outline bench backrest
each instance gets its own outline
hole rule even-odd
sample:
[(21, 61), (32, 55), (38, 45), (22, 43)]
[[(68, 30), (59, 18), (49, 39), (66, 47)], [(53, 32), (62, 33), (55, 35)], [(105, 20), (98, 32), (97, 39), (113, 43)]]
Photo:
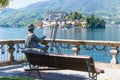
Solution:
[(48, 54), (50, 55), (46, 54), (41, 54), (37, 52), (34, 52), (24, 51), (25, 54), (29, 63), (33, 65), (46, 66), (51, 67), (55, 67), (61, 69), (68, 69), (75, 70), (84, 71), (88, 71), (88, 70), (93, 73), (95, 72), (94, 62), (92, 57), (88, 56), (80, 56), (76, 55), (78, 56), (68, 55), (60, 55), (50, 54), (52, 55)]
[(34, 65), (45, 66), (52, 67), (56, 67), (55, 61), (54, 57), (50, 57), (46, 55), (40, 54), (26, 53), (25, 54), (27, 58), (27, 60), (30, 64)]
[(60, 56), (56, 58), (56, 60), (58, 64), (58, 68), (67, 69), (77, 70), (82, 71), (88, 71), (88, 67), (90, 70), (90, 71), (95, 72), (94, 70), (95, 70), (93, 61), (92, 57), (87, 57), (89, 56), (85, 57), (87, 56), (72, 56), (68, 55), (70, 56), (64, 56), (66, 57), (62, 56), (63, 57)]

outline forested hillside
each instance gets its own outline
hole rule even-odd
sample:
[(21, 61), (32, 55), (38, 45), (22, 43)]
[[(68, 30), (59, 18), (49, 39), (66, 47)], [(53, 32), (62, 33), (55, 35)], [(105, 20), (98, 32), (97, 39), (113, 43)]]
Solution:
[(31, 23), (46, 17), (46, 13), (50, 11), (62, 11), (71, 12), (78, 11), (82, 13), (83, 15), (87, 16), (93, 14), (102, 18), (106, 18), (111, 20), (111, 19), (115, 21), (115, 19), (117, 23), (119, 23), (120, 9), (120, 0), (46, 0), (48, 1), (44, 1), (36, 3), (35, 3), (24, 8), (15, 10), (16, 9), (4, 9), (4, 10), (0, 12), (0, 25), (5, 26), (3, 25), (7, 26), (5, 25), (12, 27), (17, 27), (15, 26), (19, 27), (24, 26), (24, 27), (30, 23)]

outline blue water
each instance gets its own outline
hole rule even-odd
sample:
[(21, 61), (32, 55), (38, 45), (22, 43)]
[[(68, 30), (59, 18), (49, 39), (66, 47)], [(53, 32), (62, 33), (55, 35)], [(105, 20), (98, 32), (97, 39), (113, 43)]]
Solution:
[[(120, 41), (120, 37), (119, 36), (120, 32), (120, 28), (118, 27), (108, 27), (110, 28), (102, 29), (87, 29), (83, 28), (67, 29), (69, 30), (63, 29), (59, 29), (57, 32), (57, 37), (55, 38), (60, 39), (68, 39), (83, 40), (92, 40), (107, 41)], [(0, 28), (0, 40), (4, 40), (9, 39), (9, 40), (14, 39), (25, 39), (26, 33), (27, 33), (27, 29), (25, 28)], [(105, 62), (110, 62), (110, 61), (112, 57), (110, 53), (109, 52), (110, 48), (108, 47), (107, 51), (98, 51), (94, 50), (90, 51), (80, 49), (82, 50), (78, 53), (81, 55), (89, 55), (94, 57), (94, 60), (100, 62), (98, 61)], [(51, 30), (49, 29), (35, 29), (35, 33), (38, 37), (42, 37), (44, 35), (48, 38), (50, 38)], [(120, 54), (118, 54), (118, 61), (120, 64)], [(98, 55), (100, 56), (96, 56), (96, 54)]]
[(0, 28), (0, 38), (1, 40), (12, 39), (24, 39), (26, 34), (27, 30), (26, 28)]
[[(112, 26), (112, 28), (100, 29), (89, 29), (79, 28), (71, 29), (65, 30), (67, 29), (63, 30), (65, 29), (59, 29), (57, 32), (57, 38), (60, 39), (68, 39), (83, 40), (95, 40), (110, 41), (120, 41), (120, 37), (119, 36), (120, 32), (120, 28), (118, 27), (113, 28)], [(27, 33), (27, 29), (25, 28), (0, 28), (0, 39), (25, 39), (26, 33)], [(51, 30), (49, 29), (41, 29), (37, 28), (39, 29), (35, 29), (35, 33), (38, 37), (42, 37), (44, 35), (48, 38), (50, 38)]]

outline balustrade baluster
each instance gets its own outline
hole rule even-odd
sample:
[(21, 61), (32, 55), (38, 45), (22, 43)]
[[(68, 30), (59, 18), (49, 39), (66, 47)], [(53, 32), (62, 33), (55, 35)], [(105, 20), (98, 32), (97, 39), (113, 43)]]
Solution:
[(10, 62), (10, 64), (14, 64), (14, 55), (13, 55), (15, 48), (14, 47), (14, 43), (10, 42), (8, 44), (9, 48), (8, 49), (9, 55), (8, 59)]
[(74, 53), (74, 55), (78, 55), (78, 53), (80, 49), (78, 46), (79, 45), (73, 45), (73, 48), (72, 49)]
[(117, 64), (119, 62), (117, 60), (117, 56), (118, 52), (117, 47), (111, 47), (110, 53), (112, 54), (111, 64)]

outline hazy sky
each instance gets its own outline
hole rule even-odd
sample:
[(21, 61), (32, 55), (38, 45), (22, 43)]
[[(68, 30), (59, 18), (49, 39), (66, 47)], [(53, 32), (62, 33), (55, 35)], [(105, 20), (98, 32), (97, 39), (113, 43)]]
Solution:
[(46, 1), (44, 0), (15, 0), (11, 1), (8, 7), (11, 8), (17, 9), (25, 7), (33, 3), (41, 1)]

